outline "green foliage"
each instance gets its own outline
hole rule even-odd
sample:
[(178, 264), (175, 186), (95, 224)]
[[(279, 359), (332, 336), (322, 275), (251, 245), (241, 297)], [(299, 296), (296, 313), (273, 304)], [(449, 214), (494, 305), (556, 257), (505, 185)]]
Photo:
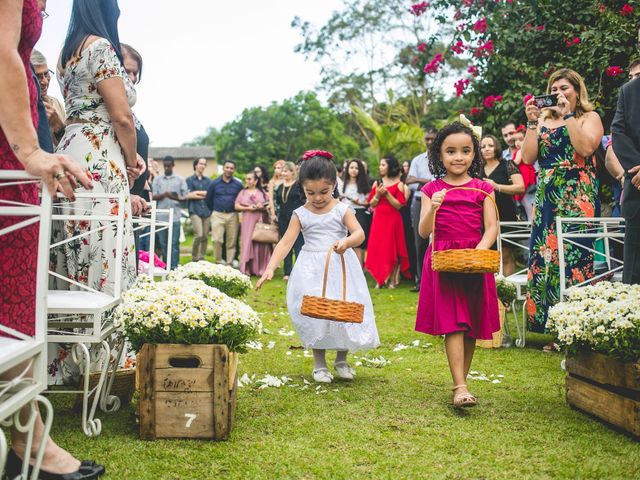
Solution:
[(282, 158), (286, 160), (294, 161), (307, 149), (317, 149), (330, 150), (338, 160), (354, 156), (359, 152), (358, 143), (345, 133), (345, 128), (335, 112), (321, 105), (315, 93), (307, 92), (299, 92), (295, 97), (285, 100), (281, 103), (273, 103), (266, 108), (260, 107), (245, 109), (237, 119), (224, 125), (216, 139), (216, 146), (219, 162), (229, 158), (236, 162), (239, 171), (245, 171), (260, 163), (270, 165), (276, 160)]
[[(610, 65), (626, 68), (631, 58), (637, 55), (636, 44), (639, 6), (635, 1), (635, 12), (625, 15), (620, 12), (625, 2), (617, 0), (575, 0), (570, 3), (558, 0), (534, 1), (530, 2), (512, 1), (461, 2), (457, 0), (434, 0), (430, 7), (443, 12), (438, 18), (443, 25), (451, 23), (451, 12), (455, 15), (457, 28), (451, 44), (461, 41), (467, 48), (465, 54), (459, 55), (448, 49), (445, 57), (447, 62), (461, 57), (470, 58), (479, 71), (477, 78), (468, 73), (462, 77), (471, 80), (466, 94), (476, 114), (469, 117), (476, 123), (482, 124), (487, 131), (497, 131), (501, 123), (512, 118), (519, 122), (525, 120), (523, 98), (527, 93), (540, 94), (545, 92), (548, 77), (554, 70), (565, 67), (575, 70), (584, 77), (591, 98), (608, 126), (615, 109), (618, 88), (626, 79), (626, 74), (611, 77), (605, 72)], [(493, 43), (494, 53), (481, 54), (476, 48), (489, 40)], [(484, 100), (491, 95), (503, 97), (493, 107), (484, 105)], [(483, 33), (481, 26), (473, 29), (475, 23), (486, 18), (487, 28)], [(425, 37), (429, 37), (428, 21), (425, 27)]]

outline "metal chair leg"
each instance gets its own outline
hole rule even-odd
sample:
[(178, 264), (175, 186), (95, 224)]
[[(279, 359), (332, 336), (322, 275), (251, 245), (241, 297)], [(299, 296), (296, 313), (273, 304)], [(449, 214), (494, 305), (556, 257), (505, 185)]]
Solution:
[[(100, 401), (101, 392), (103, 387), (109, 362), (110, 348), (107, 342), (103, 341), (99, 346), (99, 350), (96, 356), (96, 364), (100, 364), (100, 376), (96, 385), (92, 390), (89, 383), (92, 363), (91, 359), (91, 355), (85, 344), (75, 344), (72, 350), (73, 359), (79, 366), (84, 379), (82, 394), (82, 427), (84, 434), (90, 437), (98, 436), (101, 432), (101, 420), (95, 417), (96, 409)], [(90, 410), (88, 406), (90, 395), (94, 395)]]
[(102, 389), (100, 400), (100, 409), (104, 412), (113, 412), (118, 411), (121, 405), (120, 398), (110, 394), (117, 372), (125, 350), (125, 339), (121, 337), (116, 339), (114, 349), (118, 352), (111, 369), (108, 373), (108, 379), (105, 388)]
[[(522, 309), (521, 324), (518, 323), (518, 319), (516, 317), (516, 325), (518, 332), (518, 339), (516, 339), (516, 346), (521, 347), (519, 348), (524, 348), (526, 343), (526, 302), (523, 302)], [(515, 315), (515, 307), (514, 309), (514, 317)]]
[(6, 438), (1, 428), (0, 431), (0, 472), (4, 472), (4, 469), (8, 452), (8, 447), (7, 443)]

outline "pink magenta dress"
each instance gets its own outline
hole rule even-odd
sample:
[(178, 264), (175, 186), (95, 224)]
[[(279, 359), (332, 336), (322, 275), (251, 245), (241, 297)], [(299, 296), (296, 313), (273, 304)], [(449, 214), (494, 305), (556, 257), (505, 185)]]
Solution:
[[(441, 273), (432, 271), (431, 252), (435, 242), (436, 250), (475, 248), (482, 238), (483, 218), (483, 203), (486, 196), (479, 192), (456, 190), (447, 194), (443, 203), (436, 216), (435, 241), (430, 243), (423, 265), (415, 330), (437, 336), (460, 331), (466, 332), (466, 336), (477, 339), (492, 339), (492, 333), (500, 330), (496, 287), (494, 275), (490, 273), (484, 274)], [(454, 187), (439, 179), (424, 186), (422, 192), (430, 198), (436, 192)], [(493, 192), (493, 187), (487, 183), (478, 179), (473, 179), (462, 186), (480, 189), (488, 193)]]
[[(260, 221), (265, 222), (269, 220), (266, 211), (261, 210), (259, 211), (243, 211), (240, 232), (240, 271), (247, 275), (254, 275), (261, 276), (266, 268), (270, 259), (272, 251), (272, 244), (253, 242), (251, 239), (256, 223)], [(236, 198), (237, 202), (244, 206), (249, 206), (255, 204), (264, 204), (270, 200), (267, 193), (257, 189), (251, 191), (247, 189), (242, 189)]]

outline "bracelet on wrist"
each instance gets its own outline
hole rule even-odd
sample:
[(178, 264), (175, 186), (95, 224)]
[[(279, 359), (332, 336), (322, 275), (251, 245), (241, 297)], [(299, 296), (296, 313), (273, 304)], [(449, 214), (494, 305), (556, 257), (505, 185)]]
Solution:
[(526, 122), (528, 123), (526, 125), (527, 129), (537, 129), (538, 125), (538, 120), (530, 121), (532, 120)]
[(563, 120), (565, 120), (565, 121), (573, 117), (575, 117), (575, 112), (571, 112), (563, 116)]

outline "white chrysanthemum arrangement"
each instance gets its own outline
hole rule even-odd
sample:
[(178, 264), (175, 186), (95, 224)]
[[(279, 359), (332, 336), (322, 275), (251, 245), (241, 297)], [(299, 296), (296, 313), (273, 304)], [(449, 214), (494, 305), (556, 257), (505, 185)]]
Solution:
[(244, 352), (248, 342), (256, 339), (261, 329), (261, 322), (258, 315), (251, 307), (239, 300), (230, 297), (201, 281), (188, 279), (177, 281), (152, 282), (145, 277), (140, 277), (138, 284), (123, 294), (121, 303), (117, 308), (114, 315), (114, 323), (127, 337), (136, 351), (140, 349), (144, 343), (159, 344), (173, 343), (182, 344), (226, 344), (231, 351)]
[(191, 262), (180, 266), (176, 269), (170, 272), (167, 279), (173, 281), (179, 281), (186, 279), (201, 280), (209, 286), (218, 289), (223, 293), (231, 297), (238, 298), (242, 297), (253, 287), (248, 276), (231, 267), (204, 261), (198, 262)]
[(591, 286), (570, 289), (567, 300), (556, 305), (550, 309), (547, 324), (547, 328), (556, 334), (560, 345), (569, 353), (574, 353), (583, 348), (606, 354), (625, 360), (637, 361), (640, 357), (640, 285), (630, 285), (619, 283), (601, 282)]

